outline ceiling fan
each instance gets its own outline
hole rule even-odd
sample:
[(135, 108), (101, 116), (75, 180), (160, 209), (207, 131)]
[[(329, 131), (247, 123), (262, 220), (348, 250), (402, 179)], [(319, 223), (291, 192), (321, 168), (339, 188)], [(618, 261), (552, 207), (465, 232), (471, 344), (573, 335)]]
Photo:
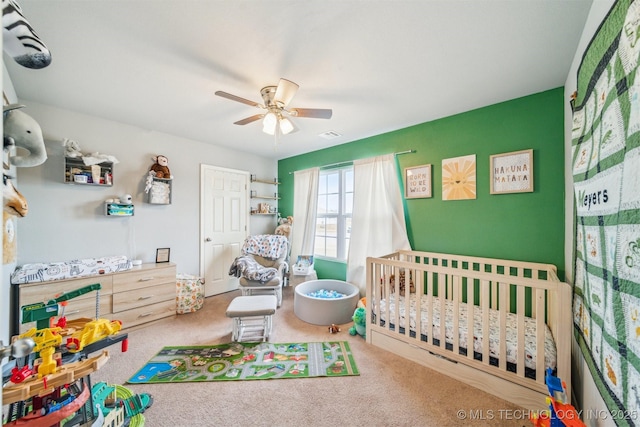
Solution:
[(263, 132), (274, 136), (279, 131), (283, 134), (287, 134), (297, 129), (288, 117), (313, 118), (329, 119), (332, 115), (332, 109), (292, 108), (286, 108), (297, 92), (299, 85), (286, 79), (281, 78), (277, 86), (265, 86), (260, 92), (265, 105), (222, 91), (216, 91), (215, 95), (252, 106), (259, 108), (265, 111), (233, 123), (237, 125), (245, 125), (261, 119), (263, 119)]

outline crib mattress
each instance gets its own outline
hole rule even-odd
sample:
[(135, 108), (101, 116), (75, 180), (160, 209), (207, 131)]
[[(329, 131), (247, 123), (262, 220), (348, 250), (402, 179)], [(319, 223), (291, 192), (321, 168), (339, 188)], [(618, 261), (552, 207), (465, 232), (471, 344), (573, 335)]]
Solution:
[[(432, 301), (433, 309), (432, 328), (428, 327), (428, 300), (426, 295), (422, 295), (420, 303), (421, 313), (421, 319), (420, 330), (423, 335), (433, 329), (433, 339), (438, 342), (441, 338), (441, 314), (441, 304), (439, 298), (433, 297)], [(518, 339), (517, 316), (511, 313), (507, 313), (506, 320), (506, 353), (507, 363), (516, 365), (518, 358)], [(525, 318), (525, 368), (536, 370), (537, 343), (536, 338), (536, 324), (534, 319)], [(498, 360), (500, 345), (500, 319), (498, 310), (489, 309), (490, 324), (489, 329), (489, 345), (490, 357)], [(482, 355), (483, 337), (483, 308), (475, 305), (473, 312), (474, 318), (474, 352)], [(549, 328), (545, 324), (545, 367), (555, 370), (557, 354), (554, 340)], [(459, 303), (458, 339), (460, 347), (466, 349), (468, 329), (467, 325), (468, 311), (466, 303)], [(379, 314), (384, 325), (388, 317), (390, 322), (394, 322), (396, 314), (396, 295), (392, 293), (388, 303), (386, 299), (381, 300)], [(445, 300), (445, 343), (453, 345), (453, 303), (449, 300)], [(410, 330), (415, 334), (416, 322), (416, 294), (410, 294)], [(401, 329), (406, 327), (405, 296), (399, 296), (399, 325)]]

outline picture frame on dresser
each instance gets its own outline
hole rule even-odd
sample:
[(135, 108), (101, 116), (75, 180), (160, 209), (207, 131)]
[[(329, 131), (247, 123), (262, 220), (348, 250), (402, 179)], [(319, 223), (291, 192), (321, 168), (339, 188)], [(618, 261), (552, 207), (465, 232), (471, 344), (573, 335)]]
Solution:
[(170, 260), (170, 248), (158, 248), (156, 251), (156, 263), (168, 263)]

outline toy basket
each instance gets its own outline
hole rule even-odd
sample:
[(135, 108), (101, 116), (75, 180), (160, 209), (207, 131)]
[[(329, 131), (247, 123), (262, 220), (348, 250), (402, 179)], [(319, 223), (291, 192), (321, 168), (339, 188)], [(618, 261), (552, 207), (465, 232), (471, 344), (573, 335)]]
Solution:
[(202, 308), (204, 301), (204, 287), (201, 278), (197, 276), (185, 274), (178, 274), (176, 277), (176, 310), (178, 314), (182, 314), (194, 312)]

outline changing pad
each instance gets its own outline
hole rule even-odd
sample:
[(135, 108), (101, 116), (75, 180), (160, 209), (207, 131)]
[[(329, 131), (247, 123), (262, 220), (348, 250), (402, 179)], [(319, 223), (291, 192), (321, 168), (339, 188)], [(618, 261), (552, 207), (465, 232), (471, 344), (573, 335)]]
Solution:
[(132, 262), (125, 256), (111, 256), (113, 257), (93, 258), (67, 261), (65, 262), (41, 263), (27, 264), (17, 267), (11, 276), (11, 284), (22, 284), (48, 281), (98, 275), (123, 271), (128, 270), (132, 268)]

